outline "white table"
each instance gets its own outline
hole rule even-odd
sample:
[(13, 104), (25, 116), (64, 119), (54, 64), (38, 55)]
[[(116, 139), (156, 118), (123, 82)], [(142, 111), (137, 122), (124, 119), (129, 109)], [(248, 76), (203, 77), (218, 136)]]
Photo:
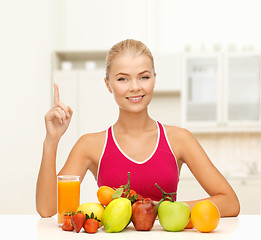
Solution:
[(261, 239), (261, 215), (240, 215), (235, 218), (222, 218), (216, 230), (210, 233), (199, 233), (197, 230), (193, 229), (184, 230), (180, 232), (168, 232), (164, 231), (157, 219), (151, 231), (147, 232), (136, 231), (131, 223), (126, 229), (119, 233), (106, 233), (102, 226), (96, 234), (88, 234), (82, 229), (80, 233), (72, 232), (67, 232), (58, 227), (56, 217), (42, 219), (39, 215), (0, 215), (0, 239), (37, 239), (41, 240), (43, 239), (48, 240), (57, 239), (55, 240), (90, 239), (102, 240), (111, 239), (131, 240), (146, 239), (150, 240), (157, 239), (167, 240), (169, 239), (173, 240), (194, 239), (206, 239), (210, 240), (215, 239), (244, 239)]

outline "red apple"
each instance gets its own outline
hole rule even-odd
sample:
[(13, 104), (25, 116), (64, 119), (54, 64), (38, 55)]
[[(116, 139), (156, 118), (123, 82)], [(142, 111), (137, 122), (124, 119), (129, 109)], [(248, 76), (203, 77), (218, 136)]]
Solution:
[(131, 219), (133, 223), (136, 230), (141, 231), (149, 231), (153, 227), (157, 214), (157, 207), (153, 201), (149, 198), (146, 198), (135, 202), (132, 206), (132, 217)]

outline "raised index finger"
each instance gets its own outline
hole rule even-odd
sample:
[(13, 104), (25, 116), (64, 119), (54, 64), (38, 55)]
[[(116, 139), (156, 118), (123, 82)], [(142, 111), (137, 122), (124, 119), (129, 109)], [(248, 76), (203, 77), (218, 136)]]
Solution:
[(59, 89), (57, 84), (55, 82), (54, 85), (54, 106), (57, 106), (59, 101), (60, 101), (59, 98)]

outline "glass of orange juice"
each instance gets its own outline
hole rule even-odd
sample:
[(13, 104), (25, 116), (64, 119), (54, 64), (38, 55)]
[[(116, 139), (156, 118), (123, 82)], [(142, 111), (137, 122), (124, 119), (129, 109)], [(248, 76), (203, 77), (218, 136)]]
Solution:
[(57, 205), (58, 213), (58, 225), (60, 226), (63, 224), (64, 220), (64, 216), (66, 212), (76, 212), (77, 209), (79, 205), (80, 199), (80, 176), (66, 175), (60, 175), (62, 176), (57, 176), (58, 190), (58, 202), (57, 200), (58, 206)]

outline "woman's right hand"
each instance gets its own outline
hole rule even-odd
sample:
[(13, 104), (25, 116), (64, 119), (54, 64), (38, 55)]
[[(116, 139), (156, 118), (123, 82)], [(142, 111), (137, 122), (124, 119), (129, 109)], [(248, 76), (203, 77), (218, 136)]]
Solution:
[(73, 112), (70, 106), (66, 106), (65, 104), (60, 101), (58, 85), (54, 82), (54, 106), (47, 112), (45, 116), (46, 134), (46, 138), (59, 141), (60, 139), (67, 129), (70, 123), (72, 116)]

